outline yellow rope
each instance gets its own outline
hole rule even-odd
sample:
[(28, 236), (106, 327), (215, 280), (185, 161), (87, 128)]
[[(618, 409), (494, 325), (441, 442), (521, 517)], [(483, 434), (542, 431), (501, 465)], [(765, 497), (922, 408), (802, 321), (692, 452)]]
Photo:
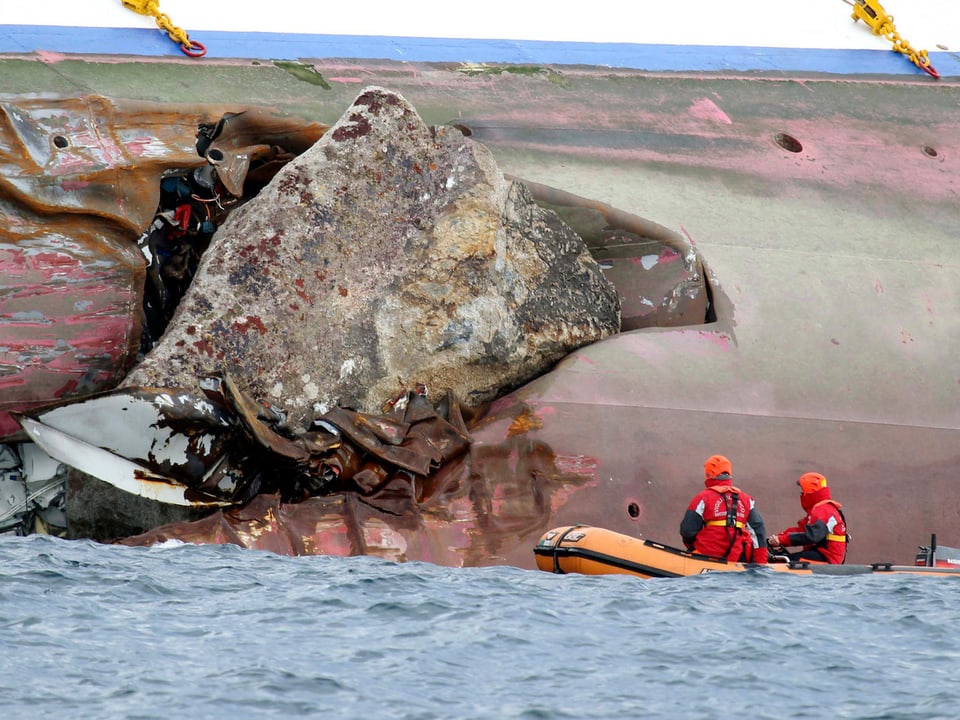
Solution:
[(177, 43), (186, 54), (194, 56), (205, 54), (206, 48), (199, 43), (192, 42), (185, 31), (181, 28), (174, 25), (167, 14), (159, 12), (159, 0), (121, 0), (124, 7), (142, 15), (154, 17), (159, 28), (166, 31), (171, 40)]
[(903, 40), (897, 31), (893, 23), (894, 19), (892, 15), (888, 15), (877, 0), (856, 0), (852, 3), (853, 11), (851, 16), (855, 21), (862, 20), (871, 28), (873, 34), (882, 36), (893, 43), (893, 50), (906, 55), (915, 65), (934, 77), (939, 77), (937, 71), (932, 67), (926, 50), (917, 51), (912, 48), (909, 43)]

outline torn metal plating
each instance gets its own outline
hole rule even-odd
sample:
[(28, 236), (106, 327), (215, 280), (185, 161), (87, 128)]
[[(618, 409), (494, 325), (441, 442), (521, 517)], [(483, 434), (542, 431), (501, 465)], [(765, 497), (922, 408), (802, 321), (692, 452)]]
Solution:
[[(206, 397), (149, 388), (125, 388), (18, 417), (29, 436), (53, 458), (127, 492), (163, 502), (196, 507), (242, 505), (258, 494), (278, 494), (283, 502), (299, 502), (309, 497), (349, 491), (389, 512), (392, 503), (377, 498), (378, 492), (393, 481), (411, 486), (406, 495), (425, 501), (423, 480), (441, 466), (465, 454), (471, 442), (458, 402), (447, 395), (436, 408), (421, 392), (411, 391), (381, 416), (336, 407), (319, 418), (311, 429), (298, 435), (283, 434), (282, 417), (248, 397), (227, 374), (203, 377), (201, 385)], [(412, 483), (421, 478), (417, 494)], [(156, 484), (167, 485), (161, 493)]]

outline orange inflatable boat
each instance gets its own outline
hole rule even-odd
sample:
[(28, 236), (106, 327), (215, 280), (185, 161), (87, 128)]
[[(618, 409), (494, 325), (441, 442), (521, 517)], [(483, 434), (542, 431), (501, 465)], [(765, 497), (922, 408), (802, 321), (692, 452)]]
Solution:
[(896, 565), (886, 562), (879, 562), (866, 565), (836, 565), (802, 562), (775, 562), (762, 566), (731, 562), (693, 553), (649, 540), (636, 538), (598, 527), (575, 525), (555, 528), (545, 533), (533, 548), (538, 569), (548, 572), (596, 575), (609, 574), (626, 574), (646, 578), (680, 577), (715, 572), (743, 572), (750, 568), (764, 568), (776, 572), (804, 575), (906, 574), (940, 576), (948, 575), (960, 577), (960, 565), (949, 565), (937, 562), (931, 565)]

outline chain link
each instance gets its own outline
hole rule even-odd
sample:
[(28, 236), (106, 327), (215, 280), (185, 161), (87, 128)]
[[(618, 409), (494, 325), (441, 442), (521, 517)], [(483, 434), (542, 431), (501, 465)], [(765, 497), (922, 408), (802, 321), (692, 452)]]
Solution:
[(154, 17), (158, 27), (166, 32), (172, 41), (176, 42), (184, 53), (192, 57), (202, 57), (206, 52), (206, 48), (201, 44), (190, 40), (187, 32), (173, 24), (168, 15), (159, 11), (159, 0), (122, 0), (123, 7), (142, 15)]
[(888, 15), (877, 0), (856, 0), (851, 4), (853, 8), (852, 17), (854, 21), (863, 20), (871, 29), (873, 34), (883, 36), (893, 44), (893, 50), (907, 56), (911, 62), (935, 78), (939, 78), (937, 71), (932, 67), (926, 50), (916, 51), (898, 33), (893, 23), (894, 19), (892, 15)]

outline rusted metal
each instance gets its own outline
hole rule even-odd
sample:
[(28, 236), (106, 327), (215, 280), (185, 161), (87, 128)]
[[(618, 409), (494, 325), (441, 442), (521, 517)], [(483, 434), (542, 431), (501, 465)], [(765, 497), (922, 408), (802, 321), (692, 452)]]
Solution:
[(141, 340), (145, 269), (136, 241), (149, 227), (158, 209), (161, 179), (171, 172), (184, 173), (209, 164), (197, 149), (198, 128), (215, 128), (203, 150), (216, 155), (226, 181), (239, 197), (256, 192), (285, 162), (311, 145), (327, 127), (261, 108), (245, 110), (220, 106), (184, 106), (118, 101), (94, 95), (74, 98), (5, 98), (0, 104), (0, 212), (4, 217), (0, 232), (0, 442), (23, 437), (8, 411), (28, 409), (60, 399), (80, 397), (115, 386), (135, 363)]

